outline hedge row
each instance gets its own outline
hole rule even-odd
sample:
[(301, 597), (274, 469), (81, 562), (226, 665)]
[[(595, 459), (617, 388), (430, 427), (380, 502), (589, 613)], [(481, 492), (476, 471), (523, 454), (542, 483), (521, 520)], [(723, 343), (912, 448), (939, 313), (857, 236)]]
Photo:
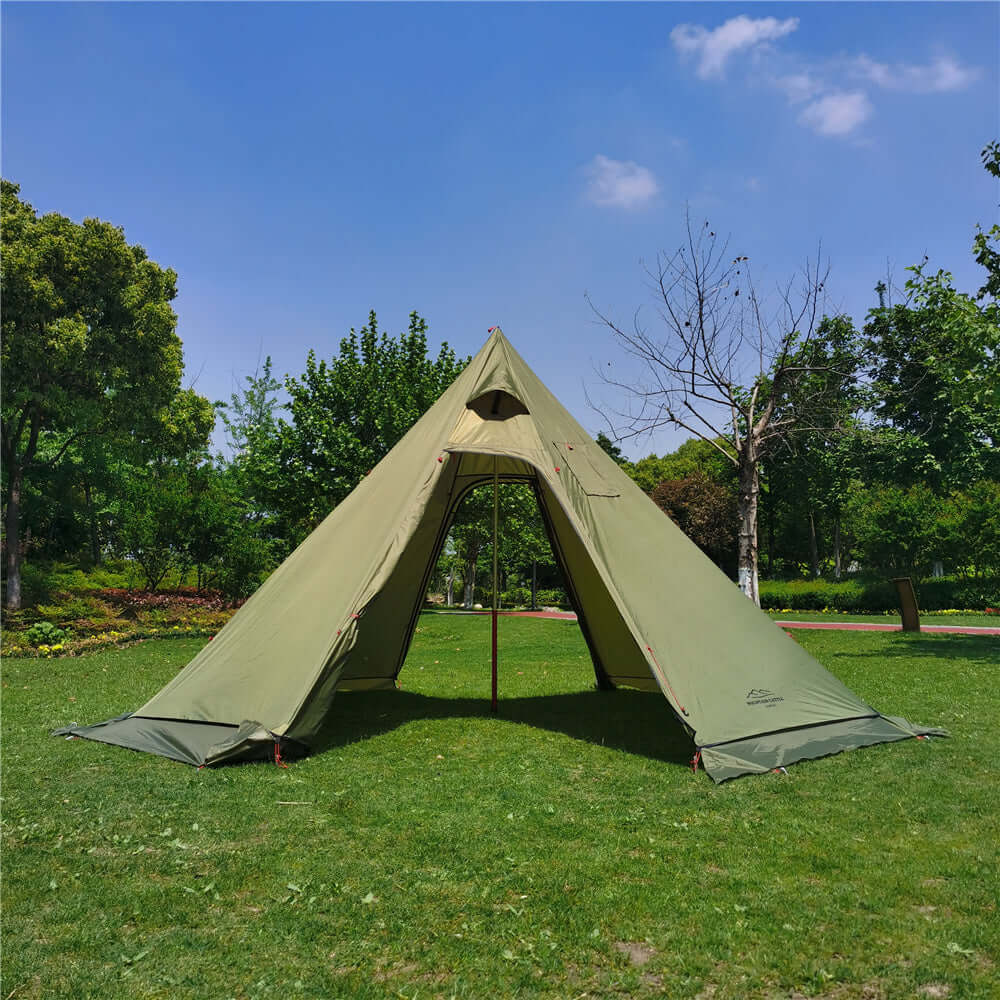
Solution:
[[(531, 590), (527, 587), (513, 587), (501, 593), (501, 605), (506, 608), (519, 607), (530, 607), (531, 599)], [(568, 606), (568, 600), (564, 591), (560, 589), (549, 588), (536, 590), (536, 603), (539, 608), (545, 606)], [(487, 592), (486, 598), (488, 602), (489, 596)]]
[[(860, 613), (896, 612), (900, 608), (895, 587), (889, 580), (852, 580), (837, 582), (821, 580), (795, 580), (791, 581), (761, 581), (759, 585), (761, 607), (768, 610), (810, 611), (828, 609), (836, 611)], [(913, 581), (919, 608), (923, 611), (936, 611), (949, 609), (982, 610), (988, 607), (1000, 607), (1000, 577), (963, 578), (957, 577), (942, 577)]]

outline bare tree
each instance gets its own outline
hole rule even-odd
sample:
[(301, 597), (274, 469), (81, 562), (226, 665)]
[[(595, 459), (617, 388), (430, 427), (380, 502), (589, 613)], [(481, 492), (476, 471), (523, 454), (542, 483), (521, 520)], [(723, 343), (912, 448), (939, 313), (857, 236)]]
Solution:
[(740, 587), (759, 606), (757, 523), (761, 458), (776, 444), (803, 430), (829, 430), (839, 412), (834, 402), (848, 375), (818, 333), (826, 274), (819, 256), (806, 264), (801, 273), (778, 290), (777, 307), (771, 311), (752, 281), (747, 255), (731, 256), (728, 240), (720, 240), (707, 223), (695, 230), (688, 214), (685, 244), (672, 254), (658, 256), (655, 269), (646, 268), (661, 324), (653, 334), (642, 326), (638, 310), (628, 331), (590, 305), (627, 354), (638, 361), (646, 376), (644, 384), (604, 374), (604, 382), (625, 392), (626, 407), (606, 416), (619, 439), (637, 436), (666, 425), (679, 427), (711, 444), (732, 462), (738, 473), (738, 562)]

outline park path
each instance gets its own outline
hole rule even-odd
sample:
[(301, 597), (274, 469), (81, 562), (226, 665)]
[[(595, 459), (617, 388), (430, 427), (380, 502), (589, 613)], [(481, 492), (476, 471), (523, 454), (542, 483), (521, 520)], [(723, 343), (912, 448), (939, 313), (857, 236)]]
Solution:
[[(898, 632), (902, 631), (902, 626), (897, 624), (853, 622), (817, 622), (795, 621), (777, 621), (776, 624), (786, 629), (822, 629), (868, 631), (885, 631)], [(1000, 636), (1000, 627), (963, 626), (957, 625), (930, 625), (922, 624), (920, 628), (921, 633), (929, 633)]]
[[(901, 625), (884, 623), (783, 621), (779, 620), (775, 623), (785, 629), (806, 629), (864, 631), (884, 631), (897, 632), (902, 631)], [(921, 633), (958, 634), (1000, 636), (1000, 627), (965, 626), (955, 625), (921, 625)], [(508, 611), (502, 610), (497, 613), (503, 616), (566, 620), (576, 620), (578, 616), (574, 612), (552, 611)], [(442, 613), (491, 615), (491, 610), (478, 610), (476, 611), (455, 611)]]

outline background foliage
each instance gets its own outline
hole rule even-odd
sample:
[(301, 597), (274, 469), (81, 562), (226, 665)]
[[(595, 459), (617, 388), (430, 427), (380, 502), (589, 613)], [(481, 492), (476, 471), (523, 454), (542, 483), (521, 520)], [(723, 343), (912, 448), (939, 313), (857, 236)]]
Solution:
[[(74, 564), (95, 580), (110, 559), (115, 585), (153, 590), (186, 588), (230, 602), (241, 600), (333, 509), (433, 403), (467, 363), (446, 345), (430, 354), (427, 323), (415, 312), (398, 336), (379, 329), (374, 311), (359, 330), (351, 329), (328, 359), (310, 351), (302, 374), (276, 377), (268, 357), (224, 404), (182, 387), (182, 347), (172, 306), (178, 280), (108, 222), (36, 214), (14, 183), (3, 181), (3, 328), (4, 588), (7, 607), (30, 606), (7, 621), (35, 624), (39, 605), (68, 609), (53, 626), (88, 617), (69, 613), (90, 587), (58, 567)], [(812, 393), (825, 410), (809, 414), (809, 428), (765, 454), (760, 466), (760, 563), (764, 606), (876, 611), (896, 604), (884, 581), (897, 574), (914, 576), (924, 608), (997, 606), (1000, 571), (1000, 226), (974, 233), (972, 255), (985, 269), (984, 284), (973, 292), (955, 289), (951, 274), (924, 261), (911, 268), (902, 289), (877, 282), (870, 312), (859, 329), (844, 315), (823, 317), (809, 341), (809, 361), (837, 391)], [(601, 432), (596, 440), (651, 498), (727, 573), (734, 575), (737, 484), (734, 467), (709, 440), (690, 439), (670, 453), (628, 461), (619, 444)], [(566, 604), (567, 594), (533, 498), (526, 486), (503, 486), (500, 553), (501, 603), (528, 605), (534, 578), (541, 603)], [(434, 594), (468, 605), (490, 603), (492, 492), (475, 490), (461, 507), (431, 581)], [(982, 150), (985, 168), (1000, 177), (1000, 145)], [(211, 437), (217, 421), (225, 431), (227, 451), (213, 454)]]

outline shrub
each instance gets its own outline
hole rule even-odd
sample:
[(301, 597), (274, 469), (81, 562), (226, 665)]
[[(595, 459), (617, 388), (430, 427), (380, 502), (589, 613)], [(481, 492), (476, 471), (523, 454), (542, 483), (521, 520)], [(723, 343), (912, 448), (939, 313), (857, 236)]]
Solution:
[(61, 642), (69, 636), (69, 632), (47, 621), (41, 621), (31, 626), (24, 634), (25, 640), (33, 646), (38, 647), (44, 645), (50, 646)]
[(531, 600), (531, 593), (530, 588), (519, 586), (509, 588), (501, 594), (502, 602), (505, 607), (525, 607), (530, 606)]
[(551, 589), (538, 590), (536, 593), (536, 599), (538, 607), (547, 606), (569, 606), (569, 602), (565, 593), (562, 589)]
[(231, 600), (244, 600), (250, 597), (267, 576), (275, 564), (274, 545), (247, 529), (232, 531), (225, 540), (221, 563), (215, 581), (220, 590)]
[(957, 577), (946, 577), (927, 579), (915, 585), (919, 607), (923, 610), (936, 610), (952, 608), (973, 609), (982, 609), (1000, 604), (1000, 576), (967, 578)]
[(651, 494), (651, 498), (691, 540), (722, 570), (732, 576), (736, 576), (737, 520), (736, 497), (731, 489), (711, 480), (702, 471), (696, 470), (685, 478), (668, 480), (659, 483)]
[[(820, 611), (826, 609), (833, 611), (857, 613), (898, 612), (899, 604), (896, 589), (890, 580), (869, 579), (835, 582), (819, 580), (761, 581), (759, 589), (762, 608), (768, 610)], [(1000, 603), (1000, 577), (984, 578), (965, 578), (944, 577), (913, 581), (920, 611), (935, 611), (954, 608), (980, 609)]]

